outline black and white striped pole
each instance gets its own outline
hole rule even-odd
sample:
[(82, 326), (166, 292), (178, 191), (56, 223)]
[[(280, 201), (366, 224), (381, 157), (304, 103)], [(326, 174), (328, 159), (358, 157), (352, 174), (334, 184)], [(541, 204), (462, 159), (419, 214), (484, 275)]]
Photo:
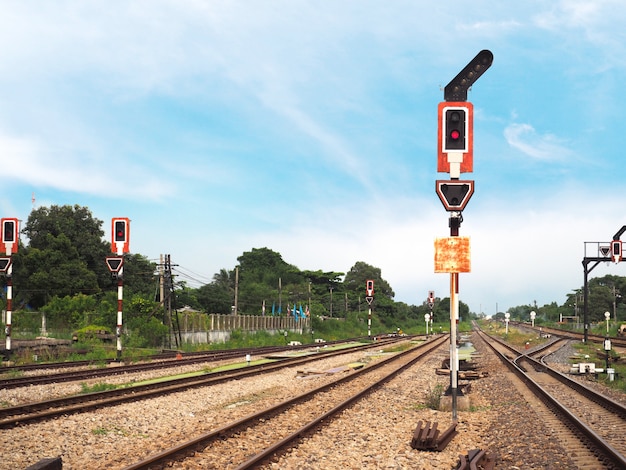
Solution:
[(105, 260), (110, 271), (113, 279), (117, 281), (117, 289), (118, 293), (117, 300), (116, 344), (117, 351), (116, 356), (118, 361), (121, 360), (122, 352), (122, 337), (123, 295), (123, 268), (124, 260), (123, 255), (129, 252), (129, 244), (130, 218), (112, 218), (112, 233), (111, 250), (116, 256), (107, 257)]
[(374, 296), (374, 280), (366, 280), (366, 300), (368, 303), (368, 338), (372, 339), (371, 338), (371, 331), (372, 309), (372, 304)]
[(12, 331), (12, 292), (13, 288), (12, 277), (12, 254), (18, 251), (18, 218), (2, 218), (0, 221), (1, 236), (1, 241), (5, 251), (6, 257), (0, 258), (0, 271), (6, 276), (7, 282), (7, 290), (6, 294), (7, 298), (6, 309), (5, 336), (6, 334), (5, 345), (7, 352), (11, 351), (12, 345), (11, 337)]

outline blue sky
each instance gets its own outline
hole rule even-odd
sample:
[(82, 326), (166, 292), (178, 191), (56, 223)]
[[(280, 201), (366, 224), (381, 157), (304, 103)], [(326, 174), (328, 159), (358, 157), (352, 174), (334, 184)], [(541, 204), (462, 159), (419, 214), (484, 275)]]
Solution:
[[(26, 2), (14, 0), (0, 3), (0, 153), (3, 190), (0, 199), (1, 216), (26, 219), (34, 206), (73, 204), (89, 207), (110, 238), (110, 219), (119, 216), (131, 218), (131, 251), (155, 259), (167, 253), (194, 288), (223, 268), (234, 269), (237, 257), (252, 248), (269, 247), (300, 269), (347, 272), (358, 260), (379, 267), (400, 301), (421, 305), (430, 289), (439, 297), (449, 296), (449, 275), (434, 273), (434, 238), (449, 235), (448, 216), (434, 190), (435, 180), (448, 177), (436, 171), (437, 104), (443, 100), (443, 88), (482, 48), (493, 51), (493, 65), (470, 90), (468, 98), (474, 105), (474, 172), (462, 176), (475, 181), (475, 192), (464, 213), (460, 234), (472, 237), (472, 272), (460, 276), (460, 300), (489, 315), (520, 304), (559, 302), (583, 283), (584, 242), (609, 240), (626, 221), (624, 214), (624, 85), (626, 78), (626, 12), (618, 0), (505, 2), (493, 0), (467, 2), (433, 1), (164, 0), (87, 2), (73, 1)], [(601, 264), (591, 275), (624, 275), (622, 266)]]

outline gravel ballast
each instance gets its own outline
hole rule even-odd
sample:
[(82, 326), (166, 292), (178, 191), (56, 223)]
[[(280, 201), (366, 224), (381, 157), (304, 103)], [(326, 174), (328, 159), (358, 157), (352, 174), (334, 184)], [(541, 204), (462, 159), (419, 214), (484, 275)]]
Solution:
[[(321, 430), (305, 437), (297, 447), (265, 468), (280, 469), (450, 469), (455, 467), (461, 454), (466, 454), (472, 449), (486, 449), (495, 456), (497, 469), (577, 469), (576, 462), (559, 446), (559, 436), (546, 429), (535, 409), (521, 395), (508, 370), (477, 340), (475, 346), (480, 354), (474, 359), (489, 376), (471, 382), (470, 410), (458, 412), (458, 434), (442, 452), (416, 451), (409, 445), (418, 421), (437, 422), (441, 431), (452, 423), (452, 412), (429, 409), (426, 405), (438, 387), (447, 387), (450, 378), (434, 373), (448, 355), (448, 346), (441, 347), (436, 354), (342, 413), (342, 419), (331, 422)], [(279, 372), (200, 389), (194, 389), (157, 398), (58, 418), (51, 421), (20, 426), (0, 431), (3, 445), (3, 455), (0, 468), (22, 469), (44, 458), (62, 456), (64, 469), (118, 469), (202, 433), (336, 378), (331, 374), (301, 376), (292, 368)], [(76, 392), (81, 384), (53, 384), (34, 387), (28, 390), (0, 390), (0, 403), (12, 405)], [(321, 360), (310, 368), (323, 371), (360, 360), (372, 361), (361, 352), (346, 357)], [(110, 382), (129, 380), (115, 377)], [(175, 468), (192, 468), (181, 465)]]

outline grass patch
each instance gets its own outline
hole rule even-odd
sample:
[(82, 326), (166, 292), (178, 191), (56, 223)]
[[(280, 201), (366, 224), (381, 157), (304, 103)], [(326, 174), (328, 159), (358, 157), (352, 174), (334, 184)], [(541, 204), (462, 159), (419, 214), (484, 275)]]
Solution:
[(384, 348), (383, 351), (387, 353), (402, 352), (408, 349), (415, 347), (415, 345), (408, 342), (404, 342), (406, 343), (403, 343)]
[(81, 394), (100, 392), (110, 390), (114, 390), (120, 387), (119, 385), (103, 383), (97, 383), (91, 386), (85, 383), (81, 383)]
[(443, 393), (444, 386), (440, 384), (436, 384), (433, 388), (429, 388), (426, 394), (425, 407), (431, 409), (435, 410), (439, 410), (440, 405), (441, 401), (441, 397)]
[(538, 337), (537, 333), (533, 332), (523, 332), (520, 330), (509, 325), (508, 334), (506, 332), (506, 326), (496, 325), (494, 328), (489, 330), (489, 333), (500, 337), (509, 344), (511, 344), (520, 349), (525, 347), (528, 342), (530, 347), (546, 343), (549, 339)]
[(12, 370), (4, 371), (0, 374), (7, 378), (18, 378), (23, 376), (24, 374), (22, 370), (18, 369), (10, 369)]
[(173, 376), (164, 376), (146, 380), (138, 382), (133, 382), (126, 385), (130, 387), (134, 386), (152, 384), (156, 383), (165, 382), (181, 378), (194, 377), (198, 377), (204, 375), (206, 375), (207, 371), (196, 371), (194, 372), (190, 372)]
[(469, 410), (467, 411), (474, 412), (487, 411), (491, 411), (492, 407), (491, 405), (478, 406), (470, 405)]

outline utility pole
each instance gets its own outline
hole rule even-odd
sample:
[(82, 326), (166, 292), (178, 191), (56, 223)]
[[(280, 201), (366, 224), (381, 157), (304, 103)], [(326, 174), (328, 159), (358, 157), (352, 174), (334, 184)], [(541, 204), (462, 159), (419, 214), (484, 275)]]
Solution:
[(234, 303), (234, 310), (233, 314), (236, 315), (238, 314), (238, 294), (239, 274), (239, 267), (236, 267), (235, 272), (235, 282)]
[(164, 261), (163, 254), (160, 254), (158, 269), (159, 275), (159, 301), (160, 305), (164, 306)]

